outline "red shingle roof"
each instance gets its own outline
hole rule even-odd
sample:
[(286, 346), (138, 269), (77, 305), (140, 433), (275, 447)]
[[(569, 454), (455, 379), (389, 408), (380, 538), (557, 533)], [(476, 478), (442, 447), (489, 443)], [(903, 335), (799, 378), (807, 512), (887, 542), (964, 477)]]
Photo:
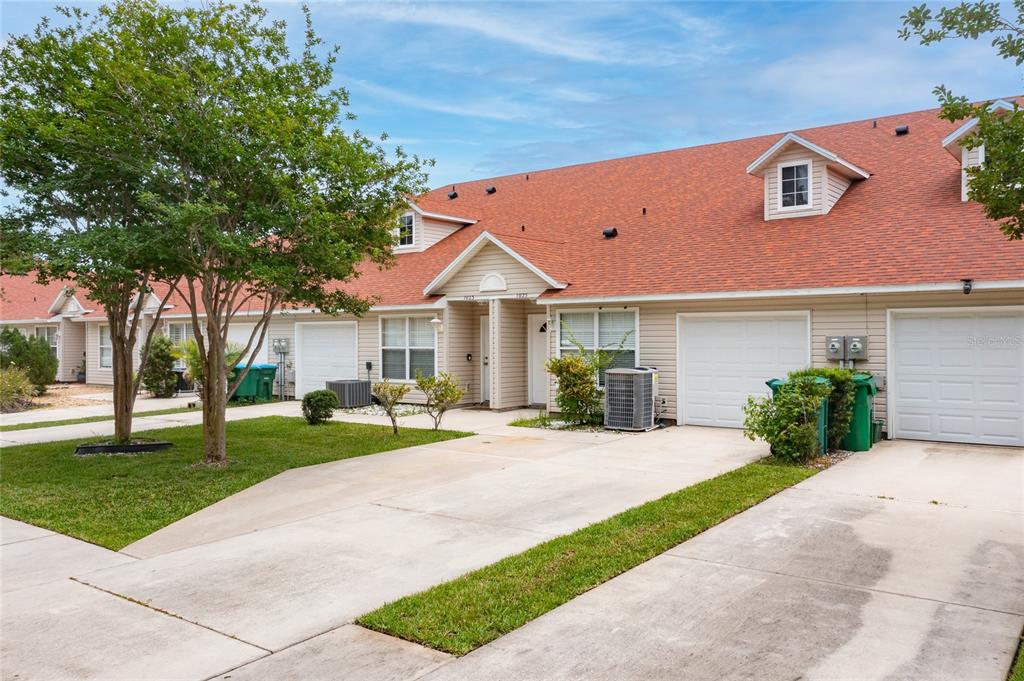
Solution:
[[(767, 221), (763, 220), (764, 182), (744, 169), (782, 136), (778, 134), (457, 184), (458, 198), (448, 201), (449, 184), (417, 200), (423, 210), (477, 218), (479, 223), (465, 228), (422, 253), (398, 256), (398, 266), (387, 273), (369, 269), (349, 290), (365, 295), (376, 294), (385, 305), (423, 302), (422, 289), (481, 232), (487, 230), (556, 279), (570, 283), (565, 290), (547, 292), (546, 297), (609, 296), (953, 282), (964, 277), (980, 281), (1024, 279), (1024, 242), (1009, 242), (975, 203), (960, 201), (960, 165), (942, 148), (941, 140), (957, 126), (938, 119), (934, 109), (869, 120), (796, 131), (802, 137), (873, 173), (869, 179), (853, 183), (828, 215)], [(600, 231), (608, 226), (618, 227), (619, 237), (606, 241)], [(909, 124), (910, 134), (896, 137), (894, 127)], [(491, 184), (498, 190), (490, 196), (484, 190)]]
[[(33, 276), (14, 276), (5, 274), (0, 277), (0, 321), (44, 321), (54, 316), (48, 310), (68, 283), (63, 281), (54, 281), (44, 286), (38, 284)], [(80, 297), (79, 302), (88, 309), (92, 306), (90, 302)]]

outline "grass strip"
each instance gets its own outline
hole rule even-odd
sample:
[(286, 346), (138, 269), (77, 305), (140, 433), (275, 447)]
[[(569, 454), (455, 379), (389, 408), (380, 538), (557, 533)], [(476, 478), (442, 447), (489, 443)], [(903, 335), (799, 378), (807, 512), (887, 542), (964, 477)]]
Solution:
[(131, 456), (74, 456), (75, 440), (0, 448), (0, 514), (117, 550), (182, 518), (283, 471), (295, 468), (461, 437), (469, 433), (403, 428), (396, 437), (389, 426), (335, 422), (310, 427), (302, 418), (270, 416), (227, 423), (227, 454), (231, 465), (223, 469), (195, 465), (203, 460), (201, 426), (195, 425), (144, 431), (145, 437), (170, 440), (175, 446), (168, 450)]
[(1024, 681), (1024, 632), (1022, 632), (1020, 640), (1018, 642), (1018, 646), (1014, 662), (1007, 678), (1007, 681)]
[(587, 591), (815, 474), (815, 470), (767, 460), (753, 463), (628, 510), (567, 535), (549, 541), (448, 582), (388, 604), (357, 619), (358, 625), (460, 656), (502, 636)]

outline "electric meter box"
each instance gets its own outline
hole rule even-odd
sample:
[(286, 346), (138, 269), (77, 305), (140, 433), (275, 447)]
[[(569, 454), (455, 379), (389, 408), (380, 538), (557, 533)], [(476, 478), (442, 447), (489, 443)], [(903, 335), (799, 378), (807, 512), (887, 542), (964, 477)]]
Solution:
[(866, 360), (868, 357), (868, 338), (865, 336), (846, 336), (846, 359), (851, 360)]
[(826, 357), (831, 360), (846, 360), (846, 336), (830, 336), (826, 338)]
[(285, 355), (289, 354), (289, 338), (274, 338), (271, 342), (273, 353), (279, 355)]

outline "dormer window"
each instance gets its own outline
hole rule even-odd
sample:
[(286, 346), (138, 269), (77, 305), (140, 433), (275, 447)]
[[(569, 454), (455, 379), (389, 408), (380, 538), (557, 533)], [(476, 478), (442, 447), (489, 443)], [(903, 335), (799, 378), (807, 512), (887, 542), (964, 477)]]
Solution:
[(779, 197), (779, 210), (785, 210), (811, 206), (810, 173), (811, 161), (802, 161), (797, 163), (779, 164), (779, 175), (781, 182)]
[(398, 237), (397, 244), (400, 247), (414, 245), (414, 220), (412, 214), (407, 214), (400, 218), (397, 236)]

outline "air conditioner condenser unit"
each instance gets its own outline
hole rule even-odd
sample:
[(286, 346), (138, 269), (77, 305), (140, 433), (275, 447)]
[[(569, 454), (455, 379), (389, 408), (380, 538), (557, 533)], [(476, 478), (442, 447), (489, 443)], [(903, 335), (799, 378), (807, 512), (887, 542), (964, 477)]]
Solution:
[(639, 431), (653, 430), (656, 426), (656, 419), (658, 395), (658, 369), (651, 367), (610, 369), (606, 371), (605, 392), (604, 426), (609, 429)]

